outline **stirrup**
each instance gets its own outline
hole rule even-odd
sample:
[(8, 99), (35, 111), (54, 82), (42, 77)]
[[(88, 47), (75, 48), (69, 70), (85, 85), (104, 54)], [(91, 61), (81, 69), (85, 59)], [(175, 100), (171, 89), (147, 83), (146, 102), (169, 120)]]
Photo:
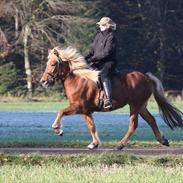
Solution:
[(109, 109), (112, 108), (112, 104), (109, 99), (106, 99), (104, 102), (104, 107), (105, 109)]

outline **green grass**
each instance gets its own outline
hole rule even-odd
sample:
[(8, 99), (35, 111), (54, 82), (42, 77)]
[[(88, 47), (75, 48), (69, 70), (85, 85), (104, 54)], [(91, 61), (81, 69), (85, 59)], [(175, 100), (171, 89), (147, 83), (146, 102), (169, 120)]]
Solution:
[[(15, 101), (17, 102), (1, 102), (0, 105), (0, 111), (31, 111), (35, 112), (42, 111), (58, 111), (58, 109), (66, 107), (68, 105), (68, 101), (56, 102), (21, 102)], [(50, 142), (49, 140), (48, 144), (45, 140), (43, 141), (38, 141), (40, 140), (32, 141), (34, 140), (30, 139), (29, 138), (27, 142), (24, 138), (23, 142), (19, 136), (17, 138), (9, 140), (10, 141), (1, 141), (0, 144), (1, 147), (13, 147), (17, 146), (18, 147), (51, 147), (85, 147), (91, 142), (87, 141), (62, 141), (64, 140), (54, 141), (54, 140)], [(155, 140), (153, 141), (129, 141), (128, 147), (159, 147), (160, 145)], [(103, 147), (107, 147), (112, 148), (116, 146), (119, 142), (120, 141), (110, 141), (108, 142), (104, 142), (102, 146)], [(157, 112), (157, 106), (155, 102), (151, 101), (150, 100), (148, 107), (151, 111)], [(173, 146), (183, 146), (183, 141), (170, 141), (170, 145)], [(180, 109), (183, 109), (183, 103), (179, 101), (174, 104)], [(118, 110), (116, 111), (118, 112), (128, 112), (128, 106), (127, 106), (122, 109)]]
[(126, 165), (122, 167), (113, 166), (111, 167), (102, 166), (92, 167), (83, 167), (79, 168), (67, 167), (62, 167), (61, 165), (39, 166), (35, 167), (19, 166), (16, 165), (12, 166), (4, 166), (0, 168), (1, 173), (0, 178), (0, 183), (36, 183), (34, 182), (41, 183), (158, 183), (182, 183), (183, 177), (183, 167), (177, 166), (173, 168), (166, 168), (146, 165), (142, 165), (132, 166)]
[(24, 112), (54, 112), (64, 108), (68, 105), (68, 103), (67, 101), (64, 101), (60, 102), (0, 102), (0, 111), (7, 112), (9, 111), (14, 112), (19, 112), (17, 111)]
[[(140, 156), (136, 156), (131, 154), (127, 154), (123, 153), (119, 154), (104, 154), (84, 154), (62, 155), (43, 155), (34, 153), (34, 154), (19, 155), (17, 154), (0, 154), (0, 183), (56, 183), (131, 183), (158, 183), (156, 182), (165, 183), (182, 183), (183, 177), (183, 155)], [(57, 102), (19, 102), (0, 102), (0, 111), (27, 111), (38, 112), (57, 111), (67, 106), (67, 101)], [(66, 142), (68, 141), (60, 143), (54, 142), (49, 146), (54, 147), (85, 147), (90, 143), (85, 141), (80, 141)], [(155, 141), (130, 141), (128, 147), (159, 147), (160, 145)], [(45, 143), (41, 144), (40, 142), (32, 144), (31, 142), (22, 143), (20, 144), (11, 142), (13, 143), (5, 144), (0, 144), (0, 146), (29, 146), (33, 147), (38, 146), (45, 146)], [(118, 143), (118, 141), (112, 141), (103, 143), (103, 147), (107, 147), (114, 148)], [(148, 107), (152, 113), (158, 111), (156, 103), (151, 101)], [(170, 141), (171, 146), (183, 146), (183, 141), (176, 142)], [(182, 110), (183, 106), (183, 102), (176, 102), (175, 106)], [(128, 107), (116, 111), (119, 112), (128, 112)]]
[(123, 151), (120, 153), (101, 153), (78, 154), (74, 154), (52, 155), (44, 155), (39, 153), (25, 154), (0, 154), (0, 166), (10, 165), (14, 165), (14, 164), (22, 166), (48, 166), (52, 164), (64, 166), (77, 167), (93, 166), (93, 167), (102, 165), (109, 166), (116, 165), (120, 166), (127, 165), (134, 165), (145, 164), (153, 166), (171, 167), (175, 167), (176, 165), (183, 166), (183, 155), (167, 155), (151, 156), (135, 155), (128, 153), (124, 153)]
[[(0, 111), (5, 112), (10, 112), (8, 111), (15, 112), (49, 112), (56, 112), (61, 109), (63, 109), (68, 106), (68, 101), (63, 101), (61, 102), (0, 102)], [(129, 112), (128, 106), (126, 106), (123, 108), (116, 111), (118, 112), (122, 112), (126, 113)]]
[[(19, 111), (24, 112), (28, 111), (29, 112), (54, 112), (64, 108), (67, 106), (68, 106), (68, 101), (55, 102), (47, 101), (49, 102), (42, 101), (44, 102), (32, 102), (16, 101), (12, 102), (8, 101), (9, 102), (0, 102), (0, 111), (5, 111), (3, 112), (9, 111), (14, 112)], [(158, 112), (158, 108), (156, 103), (152, 100), (150, 100), (150, 102), (148, 104), (148, 109), (152, 112)], [(183, 102), (181, 101), (177, 101), (173, 103), (175, 106), (181, 110), (183, 109)], [(126, 106), (121, 109), (116, 110), (116, 112), (122, 112), (126, 113), (130, 111), (129, 110), (128, 106)]]
[(128, 154), (94, 154), (86, 155), (88, 154), (72, 155), (44, 155), (36, 154), (18, 155), (0, 154), (0, 183), (36, 183), (34, 182), (43, 183), (74, 183), (106, 183), (104, 182), (115, 183), (138, 183), (142, 182), (145, 183), (155, 183), (159, 182), (164, 183), (181, 183), (183, 179), (183, 156), (166, 155), (162, 156), (155, 157), (151, 156), (136, 156)]

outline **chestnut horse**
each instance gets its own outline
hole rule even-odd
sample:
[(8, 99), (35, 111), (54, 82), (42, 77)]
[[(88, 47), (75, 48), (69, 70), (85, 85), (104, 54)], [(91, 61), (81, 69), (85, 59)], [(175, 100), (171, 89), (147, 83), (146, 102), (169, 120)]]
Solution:
[(154, 117), (151, 114), (146, 107), (147, 103), (152, 93), (158, 105), (164, 122), (172, 129), (176, 127), (183, 127), (182, 112), (177, 109), (168, 102), (163, 93), (163, 88), (159, 79), (150, 73), (146, 74), (135, 71), (112, 76), (112, 84), (113, 98), (112, 102), (113, 106), (112, 109), (101, 109), (97, 104), (102, 91), (96, 84), (100, 72), (91, 69), (87, 64), (84, 58), (76, 49), (69, 47), (65, 49), (61, 49), (56, 47), (49, 51), (48, 60), (45, 71), (41, 79), (42, 86), (46, 87), (54, 83), (56, 79), (62, 80), (69, 102), (69, 107), (59, 111), (52, 127), (58, 135), (62, 135), (61, 122), (61, 118), (66, 115), (81, 114), (84, 118), (93, 139), (93, 140), (88, 146), (89, 149), (96, 149), (100, 143), (92, 115), (93, 112), (98, 111), (105, 112), (114, 110), (122, 107), (128, 104), (130, 109), (130, 113), (129, 128), (127, 132), (120, 142), (116, 149), (121, 150), (127, 143), (127, 142), (138, 126), (138, 115), (140, 115), (149, 125), (152, 129), (157, 140), (162, 144), (168, 146), (169, 144), (168, 140), (161, 135)]

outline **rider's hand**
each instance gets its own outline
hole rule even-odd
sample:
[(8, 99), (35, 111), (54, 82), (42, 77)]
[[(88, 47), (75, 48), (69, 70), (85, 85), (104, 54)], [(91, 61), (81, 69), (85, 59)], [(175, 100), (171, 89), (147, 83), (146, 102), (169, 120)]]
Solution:
[(93, 63), (97, 61), (95, 56), (93, 56), (88, 59), (88, 63)]
[(89, 53), (88, 55), (84, 56), (85, 60), (87, 61), (90, 57)]

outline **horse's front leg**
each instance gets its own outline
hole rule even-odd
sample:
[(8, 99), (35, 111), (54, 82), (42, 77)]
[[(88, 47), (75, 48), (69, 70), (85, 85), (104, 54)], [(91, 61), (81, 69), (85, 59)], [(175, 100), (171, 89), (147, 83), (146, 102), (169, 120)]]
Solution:
[(94, 121), (91, 114), (83, 114), (84, 119), (87, 125), (93, 139), (93, 142), (88, 145), (88, 148), (92, 150), (95, 149), (100, 145), (100, 141), (98, 137)]
[(61, 128), (61, 120), (63, 116), (67, 115), (71, 115), (79, 113), (79, 107), (74, 105), (70, 106), (64, 109), (59, 111), (55, 120), (53, 124), (52, 123), (52, 127), (57, 135), (61, 135), (63, 134), (63, 130)]

